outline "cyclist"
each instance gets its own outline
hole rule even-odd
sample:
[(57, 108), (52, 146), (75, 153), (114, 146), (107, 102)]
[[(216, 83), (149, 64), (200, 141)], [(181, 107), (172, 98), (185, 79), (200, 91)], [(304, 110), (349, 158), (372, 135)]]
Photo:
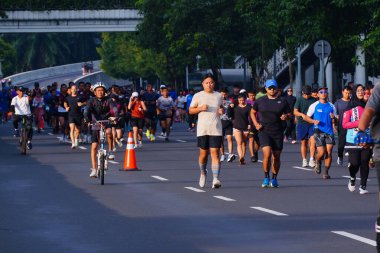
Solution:
[(33, 125), (33, 118), (31, 112), (29, 101), (29, 97), (26, 95), (24, 95), (24, 91), (23, 87), (18, 87), (14, 88), (16, 89), (17, 96), (13, 97), (11, 103), (11, 107), (12, 111), (14, 114), (13, 124), (15, 131), (15, 137), (19, 137), (18, 123), (23, 119), (21, 118), (27, 116), (27, 120), (26, 129), (28, 138), (27, 143), (27, 147), (29, 150), (32, 149), (32, 144), (31, 142), (33, 134), (32, 123)]
[[(110, 117), (112, 108), (111, 109), (111, 104), (109, 99), (105, 96), (106, 92), (106, 86), (102, 82), (98, 82), (93, 85), (92, 89), (95, 95), (95, 97), (89, 99), (87, 103), (87, 108), (84, 112), (84, 118), (85, 122), (89, 122), (93, 120), (106, 120)], [(97, 164), (96, 157), (97, 151), (99, 144), (99, 130), (94, 130), (93, 128), (92, 133), (91, 156), (92, 167), (90, 177), (95, 178), (97, 177)], [(106, 131), (107, 139), (110, 139), (112, 134), (111, 129), (109, 125), (106, 125)], [(114, 159), (114, 156), (110, 158), (111, 154), (107, 159)]]

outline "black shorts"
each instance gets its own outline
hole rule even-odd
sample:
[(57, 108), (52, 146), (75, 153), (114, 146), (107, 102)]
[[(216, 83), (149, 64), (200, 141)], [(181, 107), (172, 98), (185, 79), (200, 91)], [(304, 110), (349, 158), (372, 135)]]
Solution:
[(222, 144), (223, 138), (222, 136), (216, 136), (204, 135), (206, 136), (201, 136), (197, 137), (197, 146), (202, 149), (204, 150), (208, 150), (210, 148), (221, 148)]
[(156, 112), (145, 112), (144, 117), (145, 115), (145, 119), (155, 121), (157, 120), (157, 116)]
[(68, 119), (69, 124), (73, 123), (77, 126), (81, 126), (82, 124), (82, 118), (80, 117), (75, 116), (77, 117), (75, 117), (69, 116)]
[(60, 117), (64, 117), (65, 120), (69, 119), (68, 118), (68, 112), (58, 112), (57, 116)]
[(233, 128), (232, 121), (228, 120), (221, 120), (222, 124), (222, 132), (223, 136), (230, 135), (234, 134), (233, 133)]
[(314, 133), (314, 135), (315, 143), (316, 147), (320, 147), (325, 146), (330, 144), (331, 145), (335, 145), (335, 141), (334, 136), (328, 134), (320, 131), (318, 133)]
[(143, 118), (137, 118), (133, 117), (130, 119), (130, 123), (132, 127), (137, 127), (139, 129), (143, 129), (145, 119)]
[(260, 145), (262, 147), (270, 146), (271, 147), (273, 151), (282, 151), (283, 147), (283, 140), (284, 136), (283, 133), (268, 133), (264, 131), (259, 131), (258, 134)]

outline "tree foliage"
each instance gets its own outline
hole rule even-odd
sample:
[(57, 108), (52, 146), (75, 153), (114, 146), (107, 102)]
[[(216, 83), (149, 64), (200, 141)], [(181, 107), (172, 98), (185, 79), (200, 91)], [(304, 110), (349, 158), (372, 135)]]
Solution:
[(16, 59), (16, 51), (14, 47), (10, 44), (0, 37), (0, 58), (2, 61), (2, 71), (4, 76), (7, 76), (13, 73), (13, 66), (15, 65)]

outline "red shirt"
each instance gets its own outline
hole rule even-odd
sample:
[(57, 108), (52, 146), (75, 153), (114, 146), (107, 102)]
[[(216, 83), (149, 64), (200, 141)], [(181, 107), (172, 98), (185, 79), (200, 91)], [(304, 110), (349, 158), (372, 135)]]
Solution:
[(142, 106), (142, 102), (138, 100), (138, 101), (132, 103), (131, 110), (131, 116), (135, 118), (144, 118), (144, 111)]

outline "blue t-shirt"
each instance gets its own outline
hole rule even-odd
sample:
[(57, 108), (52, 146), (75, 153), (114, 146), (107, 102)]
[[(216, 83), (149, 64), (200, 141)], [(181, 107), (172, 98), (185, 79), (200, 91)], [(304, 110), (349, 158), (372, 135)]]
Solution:
[[(311, 104), (308, 110), (307, 115), (315, 120), (318, 120), (319, 122), (318, 126), (317, 126), (319, 130), (330, 135), (334, 135), (334, 132), (332, 124), (332, 120), (330, 114), (331, 113), (333, 113), (336, 118), (337, 115), (336, 110), (333, 104), (329, 102), (323, 103), (319, 102), (321, 101), (316, 101), (315, 103)], [(315, 125), (314, 128), (316, 127)]]
[(194, 95), (195, 94), (188, 94), (186, 97), (186, 111), (189, 112), (189, 108)]

